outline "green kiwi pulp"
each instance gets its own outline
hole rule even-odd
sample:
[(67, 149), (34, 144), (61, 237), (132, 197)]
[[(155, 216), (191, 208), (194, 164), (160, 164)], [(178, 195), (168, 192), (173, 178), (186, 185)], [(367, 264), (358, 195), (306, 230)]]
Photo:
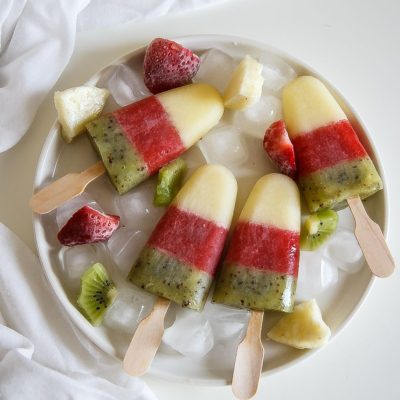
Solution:
[(271, 310), (286, 312), (290, 312), (293, 310), (297, 280), (295, 276), (276, 273), (271, 271), (261, 270), (233, 263), (224, 263), (222, 270), (219, 276), (217, 284), (213, 294), (213, 302), (220, 303), (233, 307), (264, 311)]
[(369, 157), (363, 157), (363, 158), (350, 161), (344, 161), (335, 166), (330, 167), (320, 170), (299, 178), (299, 187), (306, 201), (309, 210), (312, 214), (323, 209), (332, 209), (339, 210), (345, 208), (347, 205), (346, 199), (358, 195), (362, 199), (367, 198), (383, 188), (382, 181), (373, 163)]
[(332, 210), (323, 210), (308, 216), (302, 225), (301, 230), (300, 246), (301, 250), (305, 250), (312, 251), (316, 249), (322, 245), (332, 234), (336, 229), (337, 224), (338, 220), (338, 216), (336, 212)]
[(84, 272), (81, 278), (81, 291), (79, 296), (77, 302), (84, 315), (95, 327), (102, 323), (106, 310), (113, 302), (118, 293), (114, 283), (109, 277), (107, 271), (101, 263), (96, 263)]
[(184, 175), (187, 169), (187, 165), (183, 159), (178, 158), (161, 168), (158, 174), (158, 179), (154, 199), (154, 206), (165, 206), (169, 205), (181, 187)]

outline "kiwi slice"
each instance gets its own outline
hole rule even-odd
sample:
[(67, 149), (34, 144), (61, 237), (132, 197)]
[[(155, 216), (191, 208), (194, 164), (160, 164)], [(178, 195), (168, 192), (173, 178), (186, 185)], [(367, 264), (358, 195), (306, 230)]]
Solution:
[(101, 263), (96, 263), (84, 272), (81, 278), (81, 291), (77, 301), (78, 304), (86, 318), (95, 326), (101, 325), (106, 310), (113, 302), (117, 294), (117, 290), (115, 285), (109, 277), (107, 271)]
[(182, 184), (183, 177), (187, 169), (186, 163), (182, 158), (177, 158), (160, 169), (158, 176), (157, 184), (155, 192), (154, 201), (154, 206), (165, 206), (169, 205), (177, 193), (180, 188)]
[(300, 246), (301, 250), (307, 250), (312, 251), (316, 249), (322, 245), (331, 235), (336, 229), (337, 224), (338, 220), (338, 216), (336, 212), (332, 210), (323, 210), (310, 215), (305, 219), (305, 220), (301, 228), (301, 233)]

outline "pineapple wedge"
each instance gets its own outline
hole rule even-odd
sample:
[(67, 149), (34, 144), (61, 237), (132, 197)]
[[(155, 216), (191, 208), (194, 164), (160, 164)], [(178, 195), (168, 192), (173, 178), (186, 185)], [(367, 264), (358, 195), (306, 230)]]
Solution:
[(88, 86), (81, 86), (55, 92), (54, 97), (55, 106), (58, 114), (58, 119), (62, 127), (62, 137), (69, 143), (78, 135), (85, 131), (85, 124), (97, 118), (101, 113), (109, 94), (109, 90)]
[(232, 77), (226, 89), (223, 97), (224, 99), (224, 107), (232, 109), (242, 109), (252, 105), (259, 101), (261, 95), (264, 79), (261, 74), (263, 66), (250, 56), (246, 55), (244, 59), (239, 64), (233, 73)]
[(319, 347), (327, 343), (331, 335), (330, 329), (323, 320), (316, 300), (314, 299), (302, 303), (294, 307), (293, 313), (284, 316), (267, 334), (270, 339), (300, 349), (310, 349)]

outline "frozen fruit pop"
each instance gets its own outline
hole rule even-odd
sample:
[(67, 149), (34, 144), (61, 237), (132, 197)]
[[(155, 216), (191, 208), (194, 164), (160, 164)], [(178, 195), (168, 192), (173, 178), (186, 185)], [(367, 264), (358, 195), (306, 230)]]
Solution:
[(301, 76), (290, 83), (284, 88), (282, 97), (284, 118), (290, 138), (294, 146), (298, 173), (298, 183), (307, 203), (310, 212), (315, 212), (321, 209), (330, 208), (339, 209), (346, 206), (346, 199), (359, 195), (363, 199), (382, 189), (382, 182), (375, 167), (343, 111), (327, 88), (316, 78), (309, 76)]
[(237, 183), (232, 173), (223, 166), (210, 164), (198, 168), (178, 193), (164, 215), (155, 228), (129, 275), (128, 279), (138, 287), (192, 309), (201, 310), (207, 297), (231, 222), (237, 191)]
[(218, 91), (208, 84), (191, 84), (151, 96), (126, 106), (114, 112), (107, 114), (88, 124), (87, 128), (93, 145), (101, 158), (112, 182), (120, 194), (125, 193), (156, 172), (163, 166), (178, 156), (194, 144), (219, 122), (224, 110), (221, 96)]
[(300, 196), (296, 183), (290, 178), (284, 175), (272, 173), (259, 179), (252, 190), (248, 198), (236, 224), (216, 287), (213, 296), (213, 301), (232, 306), (254, 310), (275, 310), (287, 312), (292, 311), (297, 280), (299, 255), (300, 221)]

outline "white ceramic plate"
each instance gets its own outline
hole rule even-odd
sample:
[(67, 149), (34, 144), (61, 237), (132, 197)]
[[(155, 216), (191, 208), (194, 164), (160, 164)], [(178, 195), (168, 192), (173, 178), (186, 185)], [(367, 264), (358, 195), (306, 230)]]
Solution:
[[(129, 337), (103, 327), (93, 328), (75, 307), (76, 292), (66, 289), (63, 284), (61, 259), (62, 249), (56, 239), (57, 229), (55, 222), (54, 212), (44, 216), (34, 215), (33, 221), (38, 251), (45, 274), (58, 298), (73, 322), (96, 344), (107, 353), (121, 360), (129, 341)], [(291, 66), (299, 75), (306, 74), (314, 75), (327, 84), (337, 98), (359, 135), (361, 140), (374, 161), (382, 176), (382, 170), (377, 151), (365, 126), (350, 105), (326, 79), (300, 61), (266, 45), (235, 37), (206, 35), (176, 38), (178, 42), (198, 53), (211, 48), (218, 48), (239, 59), (247, 54), (265, 60), (271, 59), (283, 61)], [(231, 380), (234, 354), (229, 354), (220, 347), (214, 350), (205, 358), (194, 360), (162, 346), (159, 351), (150, 370), (151, 374), (171, 380), (211, 385), (222, 385), (229, 384)], [(80, 171), (97, 161), (96, 156), (85, 137), (80, 138), (70, 145), (65, 144), (59, 133), (59, 126), (57, 121), (49, 132), (40, 157), (34, 184), (35, 191), (54, 179), (67, 173)], [(316, 297), (326, 320), (331, 329), (333, 338), (343, 329), (358, 309), (372, 285), (373, 277), (365, 265), (358, 273), (341, 276), (340, 284)], [(303, 351), (266, 341), (263, 373), (270, 374), (284, 369), (315, 353), (315, 351)], [(386, 234), (388, 209), (386, 192), (384, 190), (366, 200), (365, 205), (369, 214), (381, 227)], [(115, 61), (111, 65), (126, 63), (135, 71), (141, 71), (145, 47), (141, 47)], [(97, 185), (96, 190), (110, 190), (110, 185), (105, 177), (90, 185)], [(107, 71), (107, 66), (91, 78), (86, 84), (97, 84)], [(263, 333), (276, 321), (276, 316), (266, 315)]]

